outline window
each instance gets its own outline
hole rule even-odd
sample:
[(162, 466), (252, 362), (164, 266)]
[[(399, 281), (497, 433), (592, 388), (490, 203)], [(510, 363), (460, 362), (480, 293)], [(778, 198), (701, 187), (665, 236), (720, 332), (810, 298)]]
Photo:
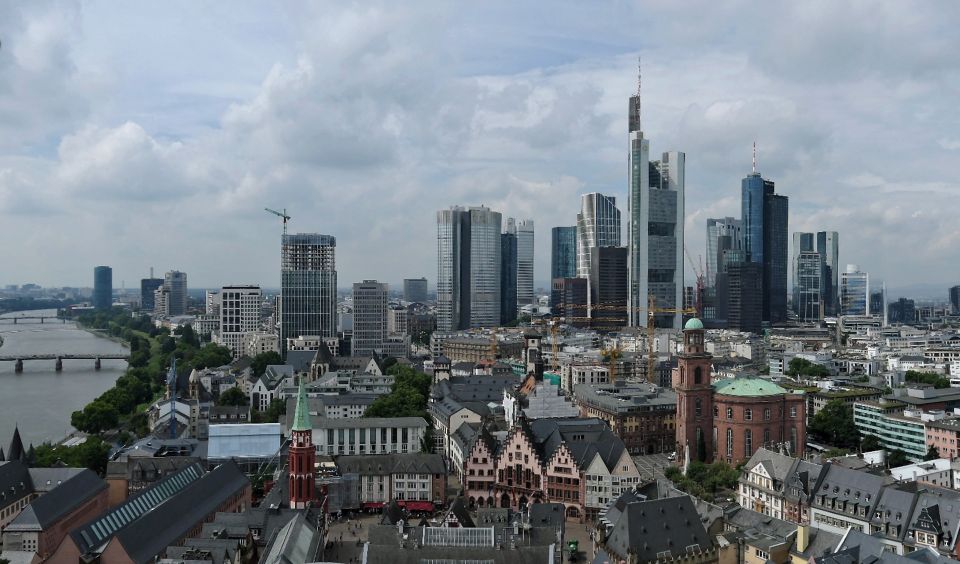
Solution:
[(769, 445), (771, 440), (769, 427), (768, 429), (764, 429), (764, 437), (763, 442), (764, 440), (764, 445)]
[(732, 419), (733, 417), (733, 410), (731, 407), (727, 407), (729, 408), (726, 408), (726, 415), (727, 419)]
[(694, 375), (695, 384), (701, 384), (702, 382), (702, 368), (698, 366), (698, 367), (695, 368)]
[(744, 408), (744, 420), (749, 421), (753, 420), (752, 419), (752, 409), (750, 408)]
[(771, 409), (769, 408), (765, 408), (764, 411), (764, 420), (770, 420), (771, 418)]
[(747, 428), (744, 432), (744, 456), (748, 458), (752, 455), (752, 430)]
[(714, 418), (719, 417), (719, 408), (716, 406), (714, 406)]
[(732, 428), (728, 428), (726, 432), (726, 445), (727, 457), (728, 459), (733, 457), (733, 432)]
[(790, 417), (792, 418), (796, 418), (797, 416), (797, 407), (795, 406), (791, 406), (790, 411)]
[(695, 401), (695, 415), (699, 418), (702, 414), (702, 401), (699, 397)]

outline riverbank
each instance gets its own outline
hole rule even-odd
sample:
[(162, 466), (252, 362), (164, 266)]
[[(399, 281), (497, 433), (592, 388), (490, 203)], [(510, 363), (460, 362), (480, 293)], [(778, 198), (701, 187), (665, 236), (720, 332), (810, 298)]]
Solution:
[[(78, 329), (86, 332), (98, 337), (106, 339), (116, 343), (130, 350), (130, 342), (120, 337), (111, 335), (104, 329), (97, 329), (85, 326), (78, 321), (75, 321), (75, 325)], [(0, 345), (2, 345), (2, 338), (0, 338)]]

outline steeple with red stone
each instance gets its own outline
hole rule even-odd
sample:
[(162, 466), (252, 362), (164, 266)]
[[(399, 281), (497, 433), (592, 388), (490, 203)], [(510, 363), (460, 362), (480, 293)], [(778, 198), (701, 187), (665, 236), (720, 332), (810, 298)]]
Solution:
[(290, 507), (294, 509), (309, 508), (315, 499), (315, 467), (316, 455), (315, 448), (312, 442), (312, 426), (310, 420), (307, 398), (303, 378), (300, 378), (296, 406), (291, 428), (291, 441), (288, 462)]

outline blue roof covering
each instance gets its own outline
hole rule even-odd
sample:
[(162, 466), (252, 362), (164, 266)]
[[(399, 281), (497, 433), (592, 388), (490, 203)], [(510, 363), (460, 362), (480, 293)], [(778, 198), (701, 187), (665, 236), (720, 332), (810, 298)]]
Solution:
[(210, 425), (208, 441), (208, 459), (217, 460), (272, 457), (281, 446), (281, 425), (277, 423), (265, 423), (263, 424), (228, 424)]

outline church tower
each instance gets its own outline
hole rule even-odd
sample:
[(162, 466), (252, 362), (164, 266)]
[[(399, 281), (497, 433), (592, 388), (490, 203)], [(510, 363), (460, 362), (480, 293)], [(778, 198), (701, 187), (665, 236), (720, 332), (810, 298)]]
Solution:
[(308, 403), (303, 379), (301, 376), (299, 383), (297, 402), (291, 428), (291, 441), (288, 460), (290, 507), (294, 509), (308, 508), (315, 499), (315, 469), (316, 453), (312, 441), (312, 426), (310, 420)]
[(714, 453), (713, 436), (714, 421), (713, 412), (713, 389), (711, 383), (711, 366), (712, 356), (704, 350), (704, 326), (700, 320), (693, 318), (685, 324), (683, 333), (684, 337), (683, 351), (678, 358), (678, 366), (673, 369), (672, 378), (673, 387), (677, 394), (676, 433), (676, 450), (678, 463), (683, 467), (696, 460), (709, 463), (713, 460)]

